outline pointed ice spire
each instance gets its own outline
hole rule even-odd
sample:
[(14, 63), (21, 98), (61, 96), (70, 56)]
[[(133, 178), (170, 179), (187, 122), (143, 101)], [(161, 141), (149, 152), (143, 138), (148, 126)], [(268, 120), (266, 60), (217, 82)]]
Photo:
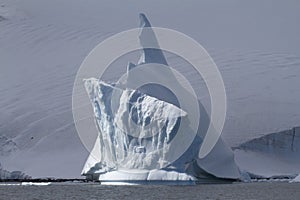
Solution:
[[(140, 28), (142, 28), (141, 32), (139, 37), (141, 46), (143, 47), (143, 53), (140, 59), (139, 60), (138, 64), (151, 63), (157, 63), (161, 64), (168, 65), (164, 55), (159, 45), (156, 37), (154, 32), (151, 27), (151, 25), (147, 18), (146, 18), (145, 14), (142, 13), (139, 15), (140, 19)], [(154, 47), (156, 48), (145, 48), (148, 46)]]
[(140, 25), (141, 29), (143, 27), (151, 27), (151, 25), (147, 18), (146, 18), (145, 14), (141, 13), (139, 15), (140, 21)]

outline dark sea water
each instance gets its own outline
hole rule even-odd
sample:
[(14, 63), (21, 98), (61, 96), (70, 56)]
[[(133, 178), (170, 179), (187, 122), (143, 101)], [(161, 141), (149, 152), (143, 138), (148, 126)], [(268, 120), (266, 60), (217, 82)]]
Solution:
[(6, 200), (13, 199), (144, 199), (219, 199), (281, 199), (300, 199), (300, 183), (280, 183), (246, 183), (224, 184), (204, 184), (192, 186), (178, 186), (156, 185), (114, 186), (109, 186), (97, 184), (86, 184), (82, 183), (74, 184), (68, 184), (66, 183), (43, 186), (0, 185), (0, 199)]

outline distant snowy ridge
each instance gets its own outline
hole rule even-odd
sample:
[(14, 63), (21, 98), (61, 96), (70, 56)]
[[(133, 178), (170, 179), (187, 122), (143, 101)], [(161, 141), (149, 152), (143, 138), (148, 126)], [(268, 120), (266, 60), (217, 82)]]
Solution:
[(293, 153), (297, 154), (296, 153), (300, 152), (300, 127), (294, 127), (292, 129), (274, 133), (271, 133), (261, 137), (253, 139), (238, 146), (236, 149), (247, 150), (251, 150), (268, 152), (272, 153), (276, 152), (281, 153), (289, 153), (287, 154)]
[(240, 168), (246, 171), (253, 177), (269, 178), (272, 177), (294, 177), (295, 175), (300, 173), (300, 127), (296, 127), (289, 130), (283, 131), (277, 133), (273, 133), (254, 139), (242, 144), (234, 150), (235, 154), (235, 158)]
[(295, 178), (290, 182), (300, 182), (300, 174)]
[(0, 165), (0, 180), (10, 180), (14, 179), (12, 180), (20, 179), (24, 180), (25, 179), (30, 179), (31, 177), (27, 175), (20, 171), (12, 171), (12, 172), (2, 169), (1, 163)]

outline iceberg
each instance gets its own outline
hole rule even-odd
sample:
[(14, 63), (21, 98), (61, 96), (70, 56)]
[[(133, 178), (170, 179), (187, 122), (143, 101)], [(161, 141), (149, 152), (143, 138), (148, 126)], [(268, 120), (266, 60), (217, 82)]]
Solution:
[[(142, 47), (147, 43), (151, 42), (155, 49), (144, 48), (142, 55), (137, 64), (129, 63), (127, 67), (127, 73), (124, 80), (114, 83), (107, 83), (96, 78), (89, 78), (83, 81), (93, 108), (95, 124), (98, 130), (99, 135), (82, 171), (86, 178), (103, 182), (116, 181), (128, 182), (133, 181), (189, 181), (229, 179), (234, 180), (241, 178), (240, 171), (234, 160), (234, 155), (230, 148), (225, 144), (221, 137), (210, 153), (204, 158), (199, 159), (199, 150), (210, 122), (209, 116), (202, 104), (180, 85), (172, 72), (167, 70), (162, 74), (152, 74), (154, 79), (168, 77), (177, 87), (181, 89), (189, 101), (193, 99), (198, 102), (201, 115), (198, 129), (194, 130), (190, 124), (196, 123), (193, 117), (193, 110), (179, 104), (173, 93), (163, 86), (155, 84), (149, 84), (144, 87), (132, 88), (129, 82), (144, 78), (135, 76), (134, 70), (145, 64), (160, 64), (168, 66), (166, 58), (160, 48), (150, 23), (144, 14), (140, 14), (141, 25), (140, 42)], [(153, 65), (153, 72), (156, 66)]]

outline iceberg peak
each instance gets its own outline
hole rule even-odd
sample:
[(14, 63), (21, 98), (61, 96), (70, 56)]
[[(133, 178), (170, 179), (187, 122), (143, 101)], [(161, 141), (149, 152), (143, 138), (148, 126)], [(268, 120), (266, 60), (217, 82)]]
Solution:
[[(140, 25), (141, 31), (139, 37), (140, 42), (141, 46), (143, 49), (143, 53), (141, 57), (138, 62), (138, 64), (152, 63), (156, 63), (165, 65), (169, 65), (168, 64), (164, 55), (161, 49), (160, 48), (158, 41), (149, 21), (148, 20), (144, 14), (140, 14)], [(149, 47), (153, 47), (154, 48), (149, 48)]]
[(149, 21), (144, 13), (140, 13), (139, 15), (140, 21), (140, 28), (147, 27), (151, 27), (151, 25)]

